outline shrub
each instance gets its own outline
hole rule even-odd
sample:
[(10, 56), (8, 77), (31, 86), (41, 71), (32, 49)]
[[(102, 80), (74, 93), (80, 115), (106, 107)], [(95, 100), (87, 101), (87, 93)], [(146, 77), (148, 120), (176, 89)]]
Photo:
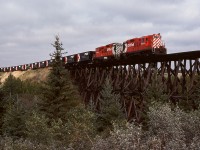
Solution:
[(158, 105), (150, 107), (148, 114), (149, 120), (148, 125), (149, 123), (149, 130), (147, 131), (142, 130), (140, 126), (135, 126), (134, 123), (129, 124), (124, 128), (119, 128), (115, 126), (109, 137), (105, 138), (105, 139), (101, 137), (97, 137), (93, 147), (91, 149), (96, 150), (117, 149), (125, 149), (129, 150), (136, 149), (140, 149), (144, 150), (149, 149), (159, 150), (161, 149), (165, 150), (174, 149), (174, 150), (181, 149), (187, 150), (194, 149), (196, 150), (199, 149), (200, 144), (200, 110), (187, 113), (182, 110), (178, 107), (173, 110), (171, 109), (169, 104)]
[(156, 137), (161, 140), (161, 147), (164, 148), (169, 149), (174, 148), (172, 149), (181, 148), (186, 148), (185, 141), (185, 137), (184, 132), (182, 128), (182, 124), (181, 119), (182, 111), (178, 108), (176, 108), (173, 112), (171, 109), (169, 105), (168, 104), (164, 104), (157, 107), (150, 107), (150, 110), (148, 114), (149, 120), (149, 125), (148, 138), (152, 137)]
[(53, 138), (52, 131), (51, 129), (48, 125), (49, 119), (45, 117), (45, 116), (38, 113), (37, 112), (33, 112), (27, 119), (25, 125), (26, 123), (26, 134), (28, 139), (34, 142), (45, 144), (48, 144), (52, 142)]
[(86, 109), (85, 109), (83, 105), (79, 105), (81, 106), (78, 106), (72, 110), (69, 111), (66, 116), (68, 119), (66, 125), (68, 133), (68, 142), (73, 148), (78, 149), (90, 149), (93, 143), (93, 140), (96, 134), (95, 129), (94, 123), (95, 121), (95, 114), (90, 111)]
[(34, 142), (26, 139), (22, 139), (14, 140), (10, 137), (3, 137), (5, 138), (0, 137), (0, 149), (5, 150), (49, 150), (56, 149), (63, 150), (67, 150), (67, 147), (55, 147), (54, 144), (51, 143), (50, 145), (46, 145), (39, 143)]
[(141, 128), (136, 126), (132, 123), (133, 124), (126, 124), (128, 125), (124, 128), (118, 128), (118, 127), (114, 125), (114, 129), (111, 133), (111, 134), (108, 138), (104, 139), (100, 137), (97, 137), (96, 142), (92, 148), (92, 150), (102, 150), (113, 149), (120, 150), (122, 149), (131, 150), (144, 148), (141, 141), (142, 132)]

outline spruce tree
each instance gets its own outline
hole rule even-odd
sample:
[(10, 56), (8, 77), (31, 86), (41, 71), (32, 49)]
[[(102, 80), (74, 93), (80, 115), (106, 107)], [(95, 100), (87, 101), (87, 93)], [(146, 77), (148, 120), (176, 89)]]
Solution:
[(165, 93), (164, 92), (164, 86), (161, 79), (158, 75), (157, 72), (154, 72), (152, 76), (152, 80), (149, 84), (144, 93), (144, 95), (145, 101), (148, 106), (148, 107), (153, 105), (157, 105), (159, 103), (161, 104), (169, 102), (169, 96)]
[(5, 111), (3, 115), (3, 122), (2, 129), (2, 133), (7, 136), (12, 136), (16, 138), (24, 137), (25, 135), (26, 130), (25, 126), (25, 122), (27, 115), (26, 111), (22, 103), (22, 102), (17, 99), (10, 98), (7, 102), (8, 103), (4, 104)]
[(193, 87), (190, 95), (189, 98), (191, 102), (192, 109), (198, 109), (200, 105), (200, 77), (199, 74), (196, 78), (196, 85)]
[(18, 94), (22, 93), (22, 82), (21, 80), (16, 78), (15, 78), (11, 73), (5, 81), (2, 87), (2, 88), (4, 95), (9, 96), (7, 97), (16, 96), (16, 94)]
[(120, 102), (120, 96), (119, 94), (115, 94), (112, 86), (108, 78), (105, 81), (104, 86), (103, 84), (102, 90), (100, 93), (101, 96), (100, 101), (100, 113), (98, 114), (97, 123), (97, 127), (99, 132), (105, 132), (106, 135), (108, 133), (106, 133), (109, 129), (109, 131), (113, 129), (113, 123), (121, 123), (125, 121), (125, 117), (123, 111), (122, 106)]
[(1, 86), (1, 82), (0, 84), (0, 133), (1, 135), (1, 131), (3, 122), (2, 118), (3, 120), (4, 109), (3, 104), (3, 100), (4, 96), (3, 91)]
[(62, 43), (60, 43), (59, 38), (60, 37), (56, 36), (56, 40), (54, 44), (52, 44), (55, 48), (56, 49), (53, 54), (49, 54), (52, 58), (53, 62), (51, 70), (46, 83), (42, 90), (42, 99), (41, 110), (45, 113), (47, 117), (55, 119), (61, 118), (59, 119), (64, 119), (67, 112), (71, 109), (76, 106), (80, 103), (80, 97), (77, 89), (73, 84), (70, 78), (69, 72), (64, 68), (64, 65), (62, 61), (62, 50), (64, 50), (62, 47)]
[(185, 111), (189, 111), (198, 109), (200, 105), (200, 76), (198, 75), (197, 77), (196, 75), (195, 84), (190, 90), (189, 86), (188, 84), (185, 94), (184, 92), (181, 99), (181, 101), (180, 99), (179, 104), (180, 108), (184, 109)]

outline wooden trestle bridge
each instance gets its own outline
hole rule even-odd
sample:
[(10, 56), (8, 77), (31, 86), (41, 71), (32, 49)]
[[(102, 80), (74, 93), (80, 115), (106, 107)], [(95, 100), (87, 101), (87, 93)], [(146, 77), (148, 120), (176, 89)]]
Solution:
[(83, 97), (86, 104), (90, 101), (92, 101), (98, 109), (99, 103), (100, 91), (104, 82), (106, 78), (109, 78), (113, 86), (114, 92), (121, 94), (121, 101), (125, 109), (127, 119), (131, 119), (134, 118), (139, 121), (144, 107), (144, 102), (142, 94), (149, 84), (153, 77), (152, 75), (155, 70), (162, 80), (164, 87), (164, 91), (170, 95), (170, 99), (176, 100), (185, 92), (189, 91), (194, 86), (195, 82), (195, 76), (200, 74), (200, 51), (193, 51), (189, 52), (177, 53), (172, 54), (162, 55), (154, 55), (146, 56), (138, 55), (128, 59), (125, 61), (112, 61), (106, 62), (99, 64), (89, 64), (78, 66), (74, 66), (69, 69), (72, 76), (77, 82), (79, 86), (80, 91)]

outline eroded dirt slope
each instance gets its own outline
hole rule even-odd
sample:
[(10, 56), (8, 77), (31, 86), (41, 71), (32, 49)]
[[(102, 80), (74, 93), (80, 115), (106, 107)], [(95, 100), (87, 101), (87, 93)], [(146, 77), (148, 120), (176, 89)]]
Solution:
[(20, 78), (22, 80), (30, 80), (38, 82), (45, 81), (49, 73), (49, 69), (51, 68), (44, 68), (35, 70), (20, 71), (8, 72), (2, 73), (1, 71), (0, 76), (0, 81), (2, 84), (9, 75), (10, 74), (11, 74), (17, 78)]

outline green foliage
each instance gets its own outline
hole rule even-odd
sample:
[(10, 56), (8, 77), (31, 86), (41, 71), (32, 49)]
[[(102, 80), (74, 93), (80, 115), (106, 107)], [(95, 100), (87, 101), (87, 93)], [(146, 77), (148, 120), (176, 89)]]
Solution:
[(145, 91), (144, 96), (146, 102), (148, 106), (157, 105), (157, 104), (161, 104), (169, 102), (169, 97), (168, 95), (164, 93), (164, 86), (162, 82), (162, 80), (157, 74), (157, 72), (156, 72), (154, 73), (153, 74), (152, 79), (151, 83), (150, 83)]
[(145, 131), (139, 126), (135, 126), (134, 123), (129, 124), (124, 128), (119, 127), (114, 125), (114, 130), (112, 131), (110, 136), (105, 139), (98, 137), (93, 145), (92, 150), (122, 149), (130, 150), (137, 149), (161, 149), (165, 150), (174, 149), (181, 149), (188, 150), (195, 149), (195, 150), (199, 149), (200, 144), (200, 110), (195, 111), (188, 113), (185, 112), (178, 107), (173, 110), (171, 109), (169, 104), (164, 104), (159, 107), (155, 106), (150, 107), (148, 114), (149, 122), (149, 130)]
[(160, 107), (160, 105), (164, 104), (168, 102), (169, 102), (169, 95), (166, 94), (164, 90), (165, 89), (160, 76), (159, 77), (157, 72), (154, 72), (151, 77), (152, 79), (151, 81), (143, 93), (144, 103), (144, 109), (142, 114), (143, 119), (142, 122), (143, 126), (142, 126), (144, 130), (147, 130), (148, 126), (148, 123), (147, 123), (149, 120), (147, 113), (149, 111), (149, 107), (153, 107), (152, 106), (156, 107)]
[(12, 136), (17, 138), (22, 137), (25, 135), (25, 127), (26, 113), (23, 105), (17, 100), (19, 99), (9, 99), (7, 103), (4, 106), (6, 111), (5, 112), (3, 116), (3, 122), (2, 129), (2, 133), (7, 136)]
[(179, 102), (180, 103), (178, 103), (180, 107), (186, 111), (189, 111), (198, 109), (200, 105), (200, 76), (196, 76), (196, 84), (191, 88), (193, 89), (189, 89), (189, 87), (187, 87), (186, 91), (182, 96), (182, 97)]
[(24, 94), (37, 95), (41, 94), (41, 90), (40, 92), (41, 89), (41, 86), (43, 86), (39, 83), (33, 82), (29, 80), (24, 80), (26, 81), (22, 81), (22, 94)]
[(108, 131), (113, 129), (112, 122), (123, 122), (125, 121), (125, 117), (123, 113), (122, 106), (120, 103), (120, 95), (118, 94), (113, 93), (113, 89), (111, 84), (110, 83), (109, 79), (106, 79), (104, 84), (102, 88), (103, 88), (101, 92), (100, 91), (101, 96), (100, 101), (100, 105), (101, 109), (99, 115), (98, 113), (97, 122), (98, 131), (102, 132), (103, 131), (108, 132), (108, 133), (110, 132)]
[(27, 134), (27, 139), (35, 143), (39, 143), (45, 145), (53, 146), (58, 148), (59, 147), (70, 146), (76, 149), (89, 149), (92, 145), (92, 141), (95, 135), (94, 128), (93, 124), (94, 124), (95, 119), (94, 118), (94, 114), (91, 112), (85, 109), (84, 106), (79, 106), (75, 108), (70, 110), (66, 116), (67, 120), (65, 124), (61, 119), (48, 121), (50, 120), (49, 119), (45, 117), (45, 116), (35, 112), (30, 116), (26, 122)]
[(0, 134), (2, 134), (1, 131), (2, 126), (3, 122), (3, 115), (5, 110), (3, 106), (4, 103), (3, 102), (4, 94), (2, 88), (0, 88)]
[(173, 112), (171, 109), (169, 105), (167, 104), (164, 105), (156, 109), (154, 108), (150, 108), (150, 111), (148, 115), (150, 119), (149, 124), (149, 135), (152, 135), (157, 137), (161, 142), (161, 147), (168, 147), (168, 149), (172, 149), (173, 147), (176, 149), (181, 147), (182, 149), (186, 149), (184, 132), (181, 127), (182, 123), (181, 119), (181, 115), (179, 115), (183, 112), (178, 108), (176, 108)]
[[(5, 130), (2, 132), (6, 132), (6, 134), (13, 135), (15, 136), (20, 135), (21, 137), (21, 133), (13, 133), (16, 132), (15, 127), (17, 131), (17, 127), (23, 119), (23, 114), (25, 110), (23, 110), (24, 105), (28, 106), (27, 107), (27, 111), (32, 106), (35, 104), (34, 98), (38, 96), (32, 94), (38, 94), (39, 85), (34, 83), (32, 83), (29, 81), (20, 81), (22, 80), (16, 78), (12, 75), (10, 74), (0, 89), (0, 113), (1, 117), (0, 120), (0, 131)], [(11, 121), (15, 122), (15, 116), (16, 118), (16, 122), (14, 125)], [(13, 127), (9, 127), (10, 124)], [(20, 130), (18, 131), (21, 132)], [(19, 127), (20, 128), (20, 124)]]
[(52, 54), (53, 59), (54, 57), (53, 63), (52, 70), (51, 70), (46, 83), (42, 90), (42, 97), (41, 110), (50, 118), (59, 119), (57, 118), (63, 119), (68, 110), (71, 109), (76, 106), (80, 103), (80, 97), (77, 88), (75, 87), (70, 79), (70, 76), (66, 69), (63, 66), (61, 58), (62, 58), (62, 54), (58, 47), (59, 45), (59, 38), (55, 43), (58, 45), (53, 45), (56, 47), (56, 51)]
[(53, 137), (52, 133), (51, 128), (48, 127), (48, 125), (49, 119), (45, 117), (46, 116), (40, 114), (36, 112), (33, 112), (27, 119), (25, 123), (26, 127), (26, 131), (27, 139), (28, 139), (34, 142), (45, 144), (51, 143), (52, 141), (52, 135)]
[(70, 110), (67, 115), (68, 120), (66, 124), (68, 128), (68, 143), (71, 144), (72, 147), (76, 149), (89, 149), (92, 145), (93, 142), (92, 142), (96, 134), (94, 125), (96, 117), (94, 113), (86, 109), (85, 109), (83, 105), (81, 105), (71, 110)]
[(185, 112), (179, 108), (178, 107), (173, 110), (172, 111), (168, 103), (158, 108), (150, 108), (150, 112), (148, 114), (150, 119), (149, 124), (149, 135), (154, 136), (155, 136), (160, 139), (162, 146), (166, 148), (167, 149), (187, 149), (186, 146), (189, 149), (190, 146), (197, 146), (197, 142), (195, 145), (194, 142), (195, 140), (199, 141), (200, 139), (200, 110), (195, 111), (191, 111), (190, 113)]
[(6, 80), (5, 81), (3, 85), (2, 89), (5, 95), (9, 96), (13, 96), (17, 94), (22, 93), (22, 82), (21, 80), (16, 78), (12, 75), (10, 74)]
[(40, 94), (39, 90), (40, 90), (41, 85), (38, 83), (34, 83), (28, 80), (26, 81), (22, 81), (18, 78), (15, 78), (11, 73), (5, 81), (3, 85), (2, 84), (1, 92), (3, 96), (2, 100), (3, 99), (8, 98), (15, 98), (19, 95), (28, 94), (34, 95), (32, 94)]
[[(39, 143), (35, 143), (37, 142), (30, 141), (26, 139), (19, 139), (15, 140), (10, 137), (6, 137), (2, 138), (0, 136), (0, 149), (3, 150), (49, 150), (56, 149), (53, 144), (51, 145), (46, 145)], [(62, 148), (59, 148), (59, 150), (65, 150), (67, 149), (63, 146)]]
[(26, 130), (27, 140), (28, 140), (34, 143), (42, 144), (43, 145), (57, 147), (68, 144), (66, 139), (68, 138), (68, 128), (60, 119), (56, 121), (55, 120), (51, 120), (51, 121), (44, 115), (37, 112), (33, 112), (26, 122), (26, 126), (27, 132)]
[(114, 128), (110, 136), (105, 139), (101, 138), (102, 137), (97, 137), (95, 142), (92, 148), (92, 150), (106, 150), (110, 149), (115, 150), (122, 150), (124, 149), (129, 150), (146, 149), (147, 149), (146, 145), (141, 145), (144, 144), (141, 140), (142, 136), (142, 132), (141, 128), (134, 125), (134, 123), (130, 124), (126, 124), (125, 128), (124, 126), (123, 128), (116, 125), (114, 125)]

